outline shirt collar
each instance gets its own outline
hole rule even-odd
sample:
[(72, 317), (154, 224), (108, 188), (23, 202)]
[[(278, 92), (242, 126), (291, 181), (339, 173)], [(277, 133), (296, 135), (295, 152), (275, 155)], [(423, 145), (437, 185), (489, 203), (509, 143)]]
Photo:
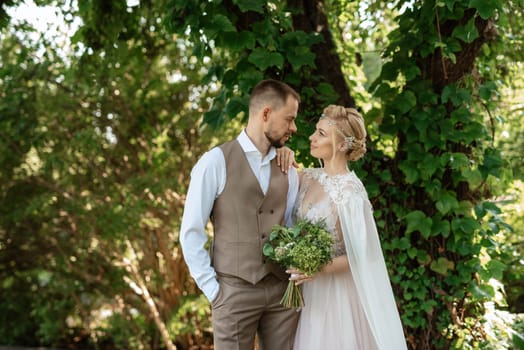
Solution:
[[(256, 153), (261, 157), (263, 156), (262, 155), (255, 145), (253, 143), (247, 134), (244, 128), (237, 138), (237, 140), (245, 153)], [(269, 151), (268, 153), (262, 161), (263, 162), (267, 161), (268, 162), (272, 160), (276, 155), (276, 151), (274, 147), (272, 146)]]

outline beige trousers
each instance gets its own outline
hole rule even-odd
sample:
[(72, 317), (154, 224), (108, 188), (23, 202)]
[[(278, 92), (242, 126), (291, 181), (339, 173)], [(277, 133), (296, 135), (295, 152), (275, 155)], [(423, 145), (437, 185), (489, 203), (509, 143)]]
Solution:
[(239, 278), (230, 276), (219, 275), (218, 279), (220, 286), (219, 292), (212, 304), (212, 318), (214, 337), (214, 350), (254, 350), (255, 336), (257, 336), (259, 350), (292, 350), (299, 314), (296, 309), (291, 309), (283, 307), (280, 302), (289, 281), (282, 281), (271, 275), (266, 276), (263, 280), (254, 285)]

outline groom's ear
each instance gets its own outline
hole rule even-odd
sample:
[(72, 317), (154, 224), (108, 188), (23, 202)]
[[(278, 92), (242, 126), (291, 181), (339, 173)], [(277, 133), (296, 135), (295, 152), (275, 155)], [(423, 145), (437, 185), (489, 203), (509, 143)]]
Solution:
[(269, 107), (264, 107), (262, 111), (262, 117), (264, 122), (268, 122), (267, 121), (269, 117), (270, 112), (271, 114), (271, 108)]

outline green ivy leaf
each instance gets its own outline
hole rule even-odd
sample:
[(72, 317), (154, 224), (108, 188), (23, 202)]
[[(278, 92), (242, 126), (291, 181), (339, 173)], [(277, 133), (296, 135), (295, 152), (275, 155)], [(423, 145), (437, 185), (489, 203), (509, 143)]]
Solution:
[(451, 84), (450, 85), (446, 85), (442, 91), (441, 97), (442, 103), (447, 103), (452, 95), (454, 94), (456, 90), (456, 86)]
[(390, 171), (390, 170), (385, 169), (387, 170), (382, 171), (378, 174), (379, 178), (383, 181), (381, 182), (390, 182), (392, 179), (392, 175)]
[(478, 168), (485, 179), (489, 174), (495, 175), (494, 176), (498, 177), (500, 173), (500, 170), (503, 164), (502, 158), (500, 154), (500, 150), (489, 148), (487, 148), (484, 153), (484, 158), (482, 163)]
[(421, 46), (420, 50), (420, 54), (422, 58), (425, 58), (431, 54), (435, 51), (435, 48), (429, 43), (423, 43)]
[(458, 89), (455, 84), (451, 84), (444, 87), (441, 96), (443, 104), (451, 101), (455, 106), (459, 106), (464, 103), (469, 104), (471, 103), (471, 96), (470, 92), (465, 89)]
[(460, 40), (457, 40), (459, 39), (453, 37), (449, 37), (446, 41), (446, 46), (444, 50), (447, 54), (450, 54), (461, 51), (462, 50), (462, 46)]
[(398, 248), (401, 250), (405, 250), (409, 248), (411, 246), (410, 241), (408, 237), (402, 237), (399, 241)]
[(425, 111), (419, 110), (414, 111), (410, 114), (413, 118), (415, 127), (419, 132), (420, 133), (425, 135), (425, 132), (428, 127), (433, 121), (429, 120), (431, 119), (429, 114)]
[(247, 60), (256, 66), (261, 70), (265, 70), (269, 67), (274, 66), (281, 69), (284, 63), (284, 59), (282, 55), (276, 52), (271, 52), (263, 48), (256, 48), (249, 56)]
[(419, 179), (419, 173), (415, 166), (413, 166), (410, 162), (404, 161), (406, 162), (403, 162), (398, 165), (399, 169), (403, 172), (405, 176), (405, 180), (408, 184), (412, 184), (413, 183)]
[(322, 36), (315, 33), (311, 34), (300, 30), (287, 32), (281, 37), (282, 50), (286, 50), (298, 46), (310, 46), (319, 42), (323, 41)]
[(382, 66), (381, 75), (382, 79), (390, 81), (395, 81), (397, 77), (398, 73), (398, 67), (394, 64), (391, 62), (387, 62)]
[(493, 259), (488, 262), (486, 267), (488, 270), (492, 278), (494, 278), (498, 280), (502, 280), (503, 276), (503, 273), (506, 268), (506, 265), (498, 260)]
[(406, 233), (410, 233), (415, 231), (419, 231), (426, 240), (430, 236), (431, 230), (432, 222), (431, 218), (426, 217), (426, 215), (421, 211), (416, 210), (406, 215), (407, 224)]
[(438, 2), (438, 6), (446, 6), (449, 11), (452, 12), (455, 4), (456, 2), (456, 0), (443, 0)]
[(395, 100), (394, 104), (401, 114), (403, 114), (407, 112), (415, 106), (417, 102), (417, 100), (415, 94), (411, 91), (407, 90), (399, 94)]
[(410, 247), (407, 252), (407, 253), (409, 257), (409, 258), (413, 259), (413, 258), (417, 257), (418, 253), (418, 249), (414, 247)]
[(239, 32), (229, 32), (223, 33), (222, 38), (221, 44), (226, 47), (230, 48), (231, 50), (238, 51), (242, 51), (246, 49), (253, 49), (255, 46), (255, 37), (253, 33), (248, 31), (243, 31)]
[(224, 123), (224, 111), (222, 110), (217, 109), (213, 109), (204, 113), (204, 115), (203, 122), (210, 125), (214, 128), (219, 128), (217, 127)]
[(417, 90), (417, 96), (419, 103), (419, 104), (423, 105), (428, 104), (437, 104), (438, 100), (438, 96), (430, 87), (426, 86), (420, 86), (420, 90)]
[(468, 108), (463, 107), (459, 107), (459, 108), (455, 110), (451, 113), (451, 117), (454, 123), (455, 122), (460, 122), (467, 123), (471, 118), (472, 113), (471, 112)]
[(424, 186), (426, 190), (432, 197), (436, 196), (441, 189), (442, 187), (442, 185), (440, 181), (436, 179), (433, 179), (430, 181), (425, 182)]
[(434, 173), (435, 175), (435, 173), (439, 167), (439, 159), (431, 154), (427, 154), (423, 160), (423, 161), (418, 164), (418, 168), (420, 172), (421, 178), (421, 179), (425, 180), (429, 180)]
[(462, 140), (464, 140), (464, 142), (469, 143), (482, 138), (485, 136), (485, 129), (484, 125), (476, 121), (470, 121), (464, 128), (462, 132)]
[(475, 26), (475, 17), (473, 17), (463, 26), (457, 26), (453, 31), (452, 36), (458, 38), (466, 43), (471, 43), (480, 36), (479, 35), (479, 34), (476, 27)]
[(414, 63), (406, 67), (404, 67), (403, 71), (406, 81), (410, 81), (414, 79), (421, 74), (420, 68), (415, 64)]
[(331, 98), (336, 97), (338, 96), (335, 90), (331, 84), (322, 82), (323, 83), (319, 83), (315, 88), (316, 91), (320, 94), (326, 97)]
[(484, 217), (487, 213), (489, 213), (496, 217), (501, 213), (501, 209), (494, 203), (486, 201), (480, 203), (475, 206), (475, 211), (476, 215), (479, 219)]
[(439, 234), (446, 238), (449, 236), (450, 232), (450, 222), (446, 220), (439, 220), (433, 219), (432, 234), (434, 236), (439, 235)]
[(456, 59), (456, 55), (448, 50), (444, 50), (443, 55), (443, 56), (448, 58), (453, 64), (455, 64), (457, 63)]
[(393, 250), (398, 248), (399, 240), (399, 239), (395, 237), (396, 238), (391, 239), (391, 240), (388, 244), (390, 249)]
[(426, 300), (422, 303), (421, 308), (423, 310), (427, 313), (429, 314), (433, 312), (434, 307), (438, 306), (437, 305), (437, 302), (434, 300), (429, 299), (431, 300)]
[(461, 153), (453, 153), (449, 155), (448, 162), (451, 168), (457, 170), (455, 169), (469, 168), (470, 164), (470, 162), (468, 158), (465, 154)]
[(426, 299), (426, 293), (427, 295), (425, 288), (421, 287), (419, 283), (419, 285), (418, 288), (415, 289), (413, 293), (413, 294), (415, 298), (421, 301)]
[(479, 95), (482, 99), (486, 101), (490, 101), (493, 94), (497, 93), (497, 88), (496, 84), (492, 81), (490, 81), (485, 84), (481, 85), (479, 88)]
[(231, 118), (232, 118), (236, 117), (239, 113), (244, 112), (248, 113), (247, 112), (248, 108), (248, 102), (246, 98), (243, 98), (236, 96), (232, 98), (231, 98), (226, 107), (226, 114)]
[(471, 289), (472, 295), (478, 299), (491, 299), (495, 294), (494, 288), (489, 285), (484, 285), (480, 286), (475, 283)]
[(265, 2), (260, 1), (256, 0), (233, 0), (233, 4), (234, 3), (238, 6), (241, 11), (242, 12), (253, 11), (259, 13), (264, 13), (264, 8)]
[(455, 266), (453, 261), (451, 261), (444, 257), (439, 257), (435, 262), (435, 260), (431, 262), (430, 267), (431, 270), (445, 276), (447, 276), (449, 270), (453, 270)]
[(260, 44), (260, 46), (270, 50), (275, 50), (277, 46), (276, 38), (278, 37), (278, 28), (274, 26), (274, 24), (269, 16), (252, 24), (252, 31), (254, 34), (258, 43)]
[(461, 235), (458, 233), (461, 232), (471, 234), (480, 227), (480, 224), (475, 220), (471, 218), (467, 217), (459, 218), (460, 217), (456, 217), (452, 219), (451, 226), (456, 235), (456, 239), (459, 239)]
[(448, 213), (453, 210), (457, 209), (459, 206), (456, 197), (448, 192), (444, 192), (437, 201), (436, 203), (436, 207), (439, 212), (444, 215)]
[(315, 54), (311, 51), (309, 47), (305, 46), (296, 46), (292, 49), (286, 51), (286, 55), (290, 64), (292, 65), (294, 71), (298, 71), (302, 66), (306, 66), (315, 67), (315, 63), (314, 62), (315, 58)]
[(420, 250), (419, 251), (417, 255), (417, 259), (418, 263), (422, 265), (422, 266), (426, 265), (431, 261), (431, 257), (426, 251)]
[(223, 84), (228, 87), (233, 87), (233, 85), (237, 83), (238, 78), (237, 71), (233, 69), (230, 69), (226, 71), (225, 72), (222, 79), (222, 84)]
[(495, 14), (495, 9), (496, 11), (499, 7), (499, 1), (495, 0), (471, 0), (469, 4), (469, 7), (476, 8), (480, 15), (482, 19), (487, 19), (494, 16)]
[(214, 14), (211, 18), (205, 28), (206, 33), (209, 38), (213, 38), (220, 32), (235, 32), (236, 30), (235, 26), (231, 22), (228, 17), (221, 14)]

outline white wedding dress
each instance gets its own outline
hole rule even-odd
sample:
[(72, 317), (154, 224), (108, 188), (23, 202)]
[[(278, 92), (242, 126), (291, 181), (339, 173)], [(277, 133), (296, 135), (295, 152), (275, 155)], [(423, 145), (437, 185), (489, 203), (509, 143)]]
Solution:
[(294, 350), (342, 349), (347, 350), (399, 350), (407, 348), (400, 319), (390, 283), (369, 201), (364, 186), (354, 172), (329, 177), (322, 169), (305, 169), (301, 179), (300, 189), (294, 211), (295, 220), (304, 219), (315, 222), (323, 219), (335, 240), (335, 256), (347, 255), (351, 271), (332, 274), (318, 273), (312, 281), (303, 284), (304, 305), (302, 309), (295, 339)]

